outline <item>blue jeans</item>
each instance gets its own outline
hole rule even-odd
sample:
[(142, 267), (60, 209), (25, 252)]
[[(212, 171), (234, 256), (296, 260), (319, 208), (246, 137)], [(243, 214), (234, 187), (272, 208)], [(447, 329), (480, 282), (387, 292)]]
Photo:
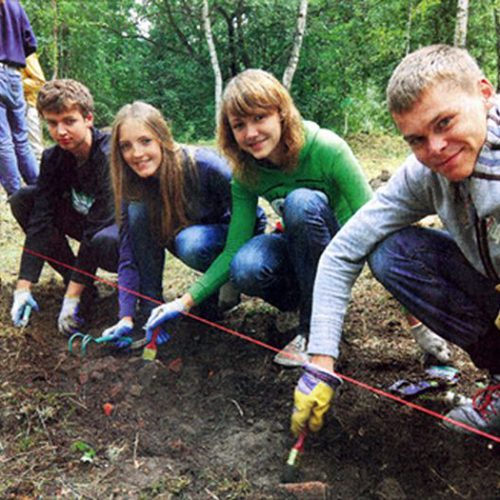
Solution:
[(481, 368), (488, 368), (494, 373), (500, 373), (500, 333), (493, 324), (500, 307), (500, 293), (495, 291), (495, 282), (475, 270), (462, 254), (453, 240), (446, 232), (416, 227), (408, 227), (393, 234), (380, 243), (370, 255), (369, 263), (374, 275), (399, 302), (431, 329), (439, 335), (467, 351), (476, 365)]
[[(75, 256), (69, 244), (67, 236), (80, 241), (84, 231), (86, 222), (84, 217), (73, 209), (70, 203), (61, 199), (54, 210), (54, 224), (51, 231), (45, 236), (50, 242), (50, 250), (48, 256), (66, 265), (60, 265), (49, 261), (50, 265), (61, 275), (66, 283), (71, 279), (72, 271), (66, 266), (74, 266)], [(113, 224), (102, 229), (94, 235), (91, 241), (91, 247), (93, 255), (93, 260), (98, 267), (110, 272), (117, 272), (118, 260), (119, 237), (117, 224)], [(13, 215), (22, 228), (26, 232), (34, 205), (37, 190), (36, 186), (27, 186), (20, 189), (10, 197), (9, 201)], [(82, 275), (80, 282), (90, 285), (92, 278)]]
[(27, 185), (35, 184), (39, 171), (37, 162), (29, 144), (26, 117), (26, 105), (23, 94), (23, 90), (20, 73), (16, 69), (0, 67), (0, 182), (9, 196), (21, 187), (21, 176)]
[[(128, 215), (130, 239), (140, 278), (140, 293), (145, 296), (163, 302), (162, 280), (165, 258), (165, 248), (159, 241), (158, 236), (152, 234), (149, 216), (146, 203), (132, 202), (128, 206)], [(210, 265), (221, 252), (225, 244), (228, 228), (228, 224), (209, 224), (205, 225), (192, 225), (180, 231), (175, 238), (171, 250), (174, 255), (191, 268), (203, 272), (207, 270)], [(157, 305), (153, 302), (148, 300), (142, 300), (140, 307), (142, 313), (147, 314)]]
[(267, 234), (255, 236), (238, 251), (231, 264), (231, 279), (236, 288), (248, 295), (261, 298), (283, 311), (299, 309), (299, 328), (303, 334), (308, 335), (310, 320), (313, 288), (317, 265), (322, 252), (339, 229), (339, 225), (324, 193), (304, 188), (300, 188), (291, 192), (285, 199), (282, 214), (285, 232), (280, 234)]

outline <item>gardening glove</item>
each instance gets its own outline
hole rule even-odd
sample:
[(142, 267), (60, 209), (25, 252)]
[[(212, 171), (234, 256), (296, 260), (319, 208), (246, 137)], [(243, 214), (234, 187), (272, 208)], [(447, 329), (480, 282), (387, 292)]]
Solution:
[(80, 297), (72, 297), (64, 296), (63, 302), (58, 319), (58, 331), (64, 335), (70, 335), (78, 331), (83, 324), (83, 319), (78, 314), (79, 311)]
[[(156, 338), (156, 345), (159, 345), (164, 344), (170, 339), (170, 335), (164, 330), (160, 327), (156, 327), (158, 328), (158, 334)], [(146, 329), (146, 340), (147, 344), (146, 345), (150, 343), (153, 339), (153, 335), (156, 329)]]
[(424, 352), (433, 356), (441, 363), (445, 364), (449, 362), (451, 358), (451, 351), (446, 341), (442, 338), (433, 332), (427, 327), (421, 323), (410, 328), (410, 329), (416, 342)]
[[(157, 307), (153, 309), (145, 326), (146, 332), (146, 339), (148, 343), (151, 341), (154, 330), (165, 322), (178, 318), (182, 313), (186, 311), (186, 307), (180, 298)], [(157, 345), (160, 345), (166, 342), (170, 337), (162, 328), (157, 338)]]
[(24, 289), (14, 291), (13, 304), (11, 310), (11, 317), (15, 327), (26, 327), (29, 321), (30, 315), (32, 310), (39, 311), (39, 306), (28, 289)]
[(101, 337), (110, 337), (110, 342), (112, 342), (116, 347), (120, 348), (129, 346), (129, 342), (121, 340), (123, 336), (124, 337), (132, 333), (134, 325), (132, 320), (128, 318), (121, 318), (117, 323), (106, 329), (102, 332)]
[(303, 369), (303, 373), (295, 389), (294, 396), (294, 407), (291, 419), (291, 431), (296, 437), (308, 426), (309, 430), (313, 432), (319, 431), (323, 425), (323, 419), (330, 406), (334, 394), (337, 387), (342, 383), (341, 379), (331, 372), (326, 371), (315, 365), (309, 363), (304, 365)]

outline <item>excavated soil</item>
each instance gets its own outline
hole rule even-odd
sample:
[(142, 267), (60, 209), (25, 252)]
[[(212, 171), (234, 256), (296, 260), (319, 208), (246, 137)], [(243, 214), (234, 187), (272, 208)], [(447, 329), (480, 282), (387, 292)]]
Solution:
[[(156, 361), (143, 361), (140, 352), (118, 352), (100, 346), (91, 347), (86, 358), (69, 354), (66, 340), (57, 333), (55, 322), (64, 290), (61, 281), (48, 271), (33, 291), (42, 309), (23, 332), (10, 326), (9, 310), (23, 238), (2, 200), (0, 210), (0, 247), (4, 256), (0, 282), (0, 498), (113, 498), (258, 499), (279, 498), (384, 499), (500, 498), (500, 458), (488, 439), (462, 436), (442, 427), (438, 419), (346, 382), (337, 395), (324, 430), (307, 438), (300, 469), (303, 485), (286, 488), (279, 482), (292, 440), (288, 430), (293, 389), (300, 372), (273, 365), (273, 351), (198, 320), (185, 318), (175, 326), (171, 342), (160, 348)], [(357, 284), (347, 320), (339, 371), (358, 381), (383, 390), (400, 378), (424, 379), (421, 352), (410, 337), (397, 303), (365, 272)], [(224, 317), (220, 325), (277, 348), (291, 338), (286, 332), (297, 322), (293, 315), (285, 315), (258, 300), (245, 298), (244, 303)], [(96, 336), (117, 317), (116, 294), (111, 286), (99, 283), (100, 299), (96, 302), (87, 331)], [(461, 371), (461, 380), (453, 390), (466, 394), (476, 391), (486, 375), (474, 368), (465, 354), (454, 349), (454, 365)], [(167, 292), (172, 298), (194, 276), (170, 260), (171, 284)], [(413, 402), (439, 413), (445, 413), (444, 390), (418, 396)]]

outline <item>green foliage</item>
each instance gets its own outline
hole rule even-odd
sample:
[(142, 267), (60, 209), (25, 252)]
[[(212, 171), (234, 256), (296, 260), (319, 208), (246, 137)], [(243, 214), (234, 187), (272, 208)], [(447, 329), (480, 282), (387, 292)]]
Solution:
[[(47, 76), (70, 77), (83, 81), (93, 92), (96, 102), (96, 123), (101, 126), (111, 124), (113, 116), (123, 104), (140, 99), (159, 107), (171, 122), (176, 139), (186, 142), (211, 139), (214, 133), (214, 80), (201, 18), (202, 0), (99, 0), (83, 3), (77, 0), (22, 0), (38, 38), (40, 58)], [(408, 51), (433, 43), (453, 43), (457, 0), (352, 0), (348, 2), (329, 0), (310, 0), (306, 31), (298, 67), (292, 86), (293, 95), (303, 116), (342, 133), (393, 131), (391, 121), (385, 109), (385, 85), (394, 67)], [(287, 64), (295, 29), (298, 0), (209, 0), (210, 16), (215, 44), (224, 82), (247, 67), (261, 67), (281, 78)], [(494, 0), (476, 0), (470, 3), (468, 35), (468, 47), (495, 84), (498, 70), (495, 27), (493, 14)]]
[(94, 459), (96, 456), (96, 452), (94, 448), (90, 445), (83, 441), (79, 440), (74, 442), (71, 446), (71, 451), (81, 454), (80, 461), (86, 463), (93, 463)]

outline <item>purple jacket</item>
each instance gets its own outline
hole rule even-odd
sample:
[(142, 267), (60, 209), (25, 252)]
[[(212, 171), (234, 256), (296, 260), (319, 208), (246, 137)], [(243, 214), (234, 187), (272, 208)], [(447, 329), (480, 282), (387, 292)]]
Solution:
[(28, 18), (23, 8), (18, 0), (7, 0), (2, 4), (0, 4), (0, 61), (9, 64), (19, 67), (26, 67), (26, 57), (37, 50), (37, 43)]

